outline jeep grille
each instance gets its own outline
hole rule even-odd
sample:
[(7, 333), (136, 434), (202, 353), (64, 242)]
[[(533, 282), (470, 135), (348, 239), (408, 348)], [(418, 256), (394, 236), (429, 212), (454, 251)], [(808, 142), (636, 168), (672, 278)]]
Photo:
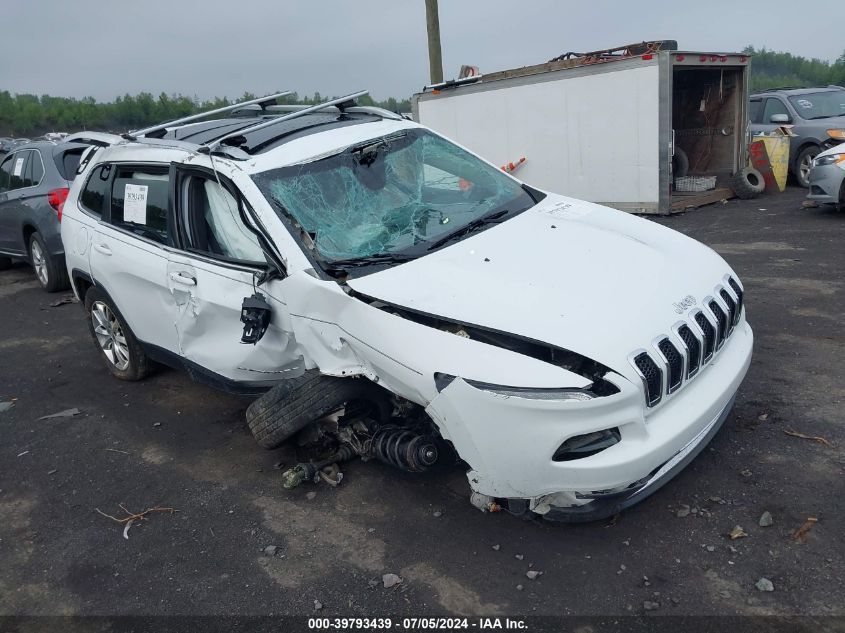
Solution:
[(688, 318), (675, 326), (671, 336), (664, 335), (656, 338), (652, 351), (638, 350), (629, 357), (644, 386), (647, 407), (653, 407), (666, 396), (675, 392), (707, 365), (722, 348), (741, 318), (743, 306), (743, 291), (734, 277), (727, 277), (724, 283), (715, 289), (715, 297), (705, 297), (702, 309), (694, 310), (689, 313)]

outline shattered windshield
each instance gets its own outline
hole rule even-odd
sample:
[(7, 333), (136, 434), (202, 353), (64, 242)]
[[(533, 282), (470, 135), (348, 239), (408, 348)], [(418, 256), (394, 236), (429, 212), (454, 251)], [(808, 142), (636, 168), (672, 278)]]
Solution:
[(802, 118), (808, 120), (829, 118), (841, 116), (845, 116), (845, 91), (839, 90), (833, 90), (831, 91), (803, 94), (789, 97), (790, 102)]
[(270, 170), (252, 176), (262, 193), (309, 236), (319, 257), (330, 262), (360, 260), (377, 256), (423, 254), (456, 232), (456, 240), (489, 217), (505, 219), (534, 205), (534, 200), (517, 182), (441, 137), (420, 129), (409, 129), (348, 148), (339, 153), (309, 162)]

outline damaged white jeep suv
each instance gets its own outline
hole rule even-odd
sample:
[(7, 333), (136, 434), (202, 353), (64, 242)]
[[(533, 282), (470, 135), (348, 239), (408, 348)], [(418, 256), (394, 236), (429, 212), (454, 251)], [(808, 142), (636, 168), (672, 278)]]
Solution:
[(283, 475), (286, 488), (312, 479), (330, 465), (352, 457), (376, 458), (409, 471), (421, 472), (443, 463), (465, 467), (476, 507), (567, 521), (587, 521), (611, 515), (651, 494), (695, 457), (721, 427), (751, 360), (752, 332), (744, 316), (742, 283), (714, 251), (666, 227), (616, 210), (533, 189), (429, 129), (387, 111), (355, 105), (358, 93), (310, 107), (275, 106), (276, 95), (231, 107), (226, 117), (181, 120), (125, 135), (125, 141), (87, 156), (64, 207), (62, 234), (73, 289), (83, 303), (97, 351), (117, 378), (141, 380), (157, 362), (186, 368), (194, 378), (236, 392), (266, 392), (248, 408), (248, 423), (260, 444), (271, 449), (296, 434), (310, 456)]

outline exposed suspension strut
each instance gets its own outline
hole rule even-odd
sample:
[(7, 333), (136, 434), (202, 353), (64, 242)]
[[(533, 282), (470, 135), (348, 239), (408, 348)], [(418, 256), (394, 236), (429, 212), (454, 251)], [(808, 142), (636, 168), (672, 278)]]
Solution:
[(307, 481), (313, 481), (320, 471), (330, 465), (349, 460), (357, 456), (365, 458), (375, 458), (394, 467), (410, 472), (423, 472), (435, 465), (439, 457), (439, 451), (435, 438), (429, 435), (421, 435), (409, 430), (396, 426), (386, 426), (378, 429), (367, 443), (344, 443), (333, 453), (323, 459), (297, 464), (282, 474), (283, 486), (287, 489), (292, 489)]
[(381, 461), (408, 472), (422, 472), (427, 470), (437, 462), (439, 454), (434, 438), (417, 434), (399, 427), (389, 426), (378, 429), (373, 437), (370, 451), (372, 455)]

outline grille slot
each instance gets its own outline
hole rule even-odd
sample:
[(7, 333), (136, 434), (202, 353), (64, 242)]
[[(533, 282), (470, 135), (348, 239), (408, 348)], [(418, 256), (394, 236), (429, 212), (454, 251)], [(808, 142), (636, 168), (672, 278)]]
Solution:
[(728, 308), (729, 315), (727, 327), (727, 335), (729, 336), (732, 331), (737, 319), (737, 307), (736, 302), (726, 289), (722, 288), (719, 293)]
[(725, 341), (727, 334), (728, 317), (724, 311), (715, 300), (711, 299), (708, 304), (709, 309), (717, 320), (718, 326), (716, 349), (719, 350)]
[(734, 319), (734, 326), (738, 323), (742, 312), (743, 304), (743, 291), (740, 287), (738, 283), (731, 277), (728, 279), (728, 283), (734, 292), (737, 298), (737, 304), (736, 313)]
[(684, 362), (684, 358), (673, 343), (667, 338), (662, 338), (656, 346), (666, 361), (667, 371), (667, 392), (672, 393), (681, 385), (683, 378)]
[(634, 357), (633, 362), (636, 368), (642, 377), (646, 391), (646, 402), (649, 407), (656, 405), (662, 399), (662, 371), (648, 353), (642, 352)]
[(686, 325), (682, 325), (677, 332), (687, 349), (687, 380), (697, 373), (701, 362), (701, 343), (698, 337), (695, 336), (690, 327)]
[(702, 331), (704, 335), (702, 364), (707, 363), (712, 357), (715, 350), (716, 334), (714, 326), (700, 310), (695, 316), (695, 320), (699, 327)]

